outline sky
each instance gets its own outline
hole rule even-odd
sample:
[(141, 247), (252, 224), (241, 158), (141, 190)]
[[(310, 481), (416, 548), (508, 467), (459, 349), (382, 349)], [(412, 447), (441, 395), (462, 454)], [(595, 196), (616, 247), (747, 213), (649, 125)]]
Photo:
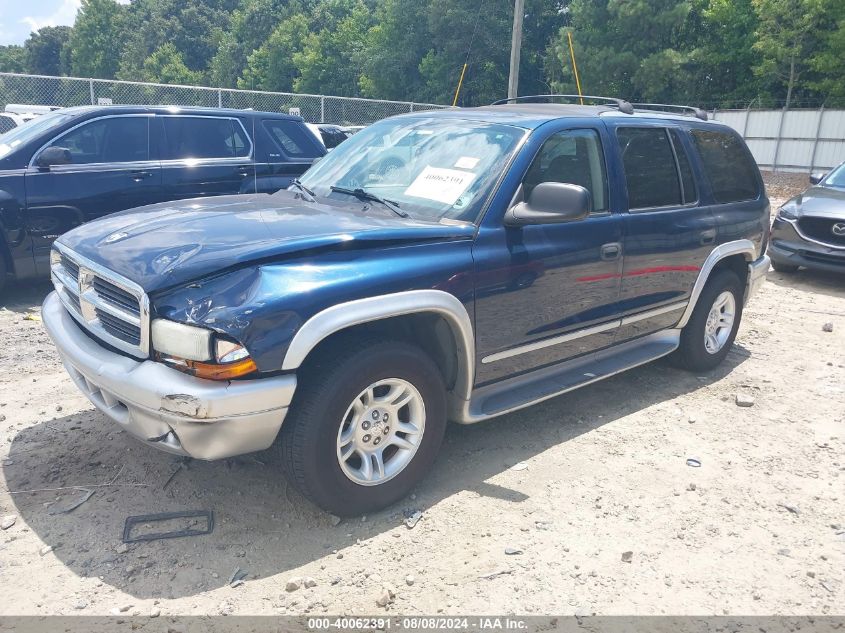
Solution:
[(81, 4), (81, 0), (0, 0), (0, 45), (17, 44), (23, 44), (31, 32), (45, 26), (69, 25), (73, 23), (77, 10)]

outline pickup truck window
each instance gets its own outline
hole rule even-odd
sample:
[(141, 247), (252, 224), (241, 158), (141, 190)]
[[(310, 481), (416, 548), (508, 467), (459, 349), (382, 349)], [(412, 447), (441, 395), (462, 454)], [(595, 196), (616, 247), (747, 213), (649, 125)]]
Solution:
[(239, 122), (229, 118), (186, 116), (162, 116), (165, 140), (163, 154), (165, 160), (224, 158), (248, 157), (250, 152), (250, 142)]
[(136, 116), (104, 117), (84, 124), (55, 139), (49, 146), (69, 149), (72, 164), (119, 163), (149, 160), (148, 117)]
[(732, 134), (707, 130), (692, 130), (692, 136), (701, 158), (704, 169), (711, 186), (715, 200), (720, 203), (736, 202), (758, 198), (759, 192), (756, 175), (756, 169), (742, 141)]
[(433, 220), (447, 218), (475, 222), (492, 187), (502, 174), (525, 131), (511, 126), (448, 118), (401, 118), (384, 120), (365, 129), (342, 143), (306, 173), (302, 179), (303, 184), (318, 195), (348, 202), (350, 195), (332, 191), (332, 186), (351, 190), (362, 189), (396, 203), (403, 212)]
[(545, 182), (553, 182), (568, 183), (582, 186), (592, 194), (592, 212), (607, 210), (607, 183), (604, 158), (598, 133), (591, 129), (578, 129), (558, 132), (545, 142), (536, 156), (523, 181), (526, 198), (536, 185)]
[(617, 138), (621, 149), (630, 210), (674, 206), (679, 206), (683, 204), (681, 189), (675, 157), (665, 128), (653, 127), (620, 127), (617, 131)]

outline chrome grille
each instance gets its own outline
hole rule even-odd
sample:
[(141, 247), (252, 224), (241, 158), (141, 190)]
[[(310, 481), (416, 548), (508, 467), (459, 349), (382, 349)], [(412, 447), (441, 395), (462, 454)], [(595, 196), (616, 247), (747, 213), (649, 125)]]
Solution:
[(51, 256), (51, 275), (54, 286), (67, 311), (84, 327), (107, 344), (139, 358), (147, 358), (149, 351), (149, 301), (142, 288), (133, 282), (81, 256), (58, 244), (54, 244), (54, 250)]

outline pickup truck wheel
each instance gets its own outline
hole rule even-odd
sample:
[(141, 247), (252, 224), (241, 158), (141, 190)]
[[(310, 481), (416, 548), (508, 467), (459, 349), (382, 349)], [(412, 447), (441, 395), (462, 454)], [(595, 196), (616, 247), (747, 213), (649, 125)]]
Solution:
[(706, 371), (714, 368), (724, 360), (733, 344), (742, 315), (744, 290), (742, 283), (733, 271), (723, 270), (714, 274), (707, 283), (698, 300), (692, 316), (682, 332), (680, 346), (674, 354), (680, 365), (692, 371)]
[(318, 506), (337, 515), (349, 516), (378, 510), (402, 498), (428, 471), (441, 444), (446, 425), (446, 391), (440, 372), (432, 360), (417, 347), (403, 342), (357, 341), (350, 352), (323, 356), (304, 371), (290, 412), (283, 425), (281, 436), (282, 459), (287, 476), (300, 491)]

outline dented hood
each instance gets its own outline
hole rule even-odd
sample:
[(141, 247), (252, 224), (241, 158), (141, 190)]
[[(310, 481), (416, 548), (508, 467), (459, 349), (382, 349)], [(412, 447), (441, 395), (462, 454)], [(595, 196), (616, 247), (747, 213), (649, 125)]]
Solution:
[(260, 194), (225, 196), (156, 204), (115, 214), (80, 226), (61, 236), (58, 241), (79, 254), (138, 283), (148, 292), (179, 285), (226, 270), (264, 261), (273, 261), (299, 255), (316, 255), (326, 250), (376, 247), (385, 245), (473, 238), (474, 226), (470, 224), (432, 222), (400, 217), (374, 203), (365, 212), (363, 203), (330, 205), (305, 202), (291, 192), (282, 191), (272, 195)]

